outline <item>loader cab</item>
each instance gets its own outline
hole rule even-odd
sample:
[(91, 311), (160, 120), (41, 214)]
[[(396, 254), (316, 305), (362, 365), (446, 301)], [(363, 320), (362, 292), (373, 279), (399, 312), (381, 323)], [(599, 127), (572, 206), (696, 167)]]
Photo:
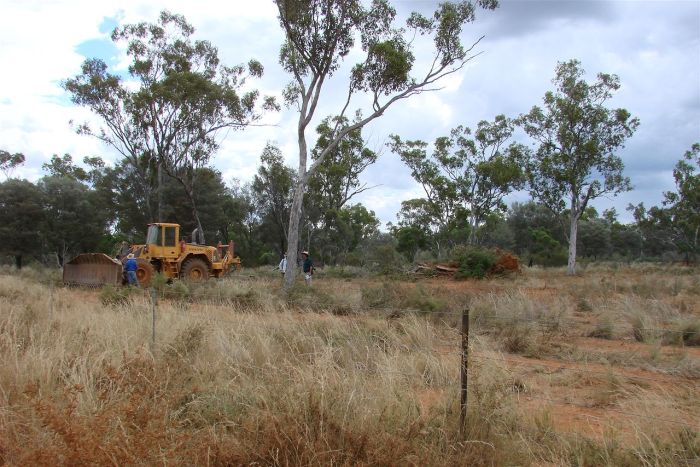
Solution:
[(165, 223), (157, 223), (153, 224), (149, 224), (146, 237), (146, 242), (150, 256), (153, 258), (178, 258), (180, 255), (179, 231), (181, 227), (177, 224)]

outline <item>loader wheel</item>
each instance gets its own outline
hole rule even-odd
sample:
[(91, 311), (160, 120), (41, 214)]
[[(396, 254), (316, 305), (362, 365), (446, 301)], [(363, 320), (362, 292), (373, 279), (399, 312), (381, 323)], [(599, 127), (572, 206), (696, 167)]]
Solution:
[(184, 280), (192, 282), (197, 282), (209, 280), (209, 275), (210, 273), (208, 265), (202, 259), (196, 258), (187, 259), (183, 266), (181, 275)]
[(145, 287), (149, 286), (154, 275), (154, 268), (150, 262), (144, 259), (137, 259), (137, 266), (136, 275), (138, 282), (141, 287)]

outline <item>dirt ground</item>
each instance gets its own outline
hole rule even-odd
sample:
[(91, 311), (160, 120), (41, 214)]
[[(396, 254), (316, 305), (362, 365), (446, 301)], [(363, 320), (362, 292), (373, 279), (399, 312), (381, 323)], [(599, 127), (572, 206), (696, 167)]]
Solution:
[[(700, 378), (696, 371), (700, 366), (700, 347), (669, 345), (659, 342), (638, 342), (632, 335), (616, 336), (610, 339), (595, 338), (588, 336), (604, 315), (600, 313), (572, 311), (565, 339), (557, 338), (547, 356), (485, 353), (471, 350), (471, 360), (478, 365), (499, 365), (508, 369), (517, 386), (512, 393), (522, 411), (541, 423), (543, 419), (555, 430), (602, 440), (611, 430), (623, 436), (633, 436), (640, 425), (657, 424), (686, 428), (696, 431), (700, 429)], [(430, 278), (419, 283), (432, 287), (446, 289), (455, 293), (477, 296), (488, 294), (495, 296), (517, 292), (545, 305), (563, 297), (574, 299), (579, 286), (589, 285), (592, 280), (579, 277), (545, 277), (530, 278), (517, 286), (505, 281), (457, 281), (446, 278)], [(601, 284), (640, 280), (638, 272), (623, 272), (595, 278)], [(425, 409), (445, 396), (438, 391), (428, 391), (420, 395), (421, 407)], [(458, 360), (449, 346), (443, 344), (436, 350), (448, 359)], [(696, 297), (689, 297), (690, 315), (697, 317), (700, 311)], [(609, 300), (625, 300), (627, 293), (612, 292), (605, 297)], [(677, 297), (661, 297), (653, 300), (672, 303)], [(691, 368), (692, 372), (684, 372), (682, 368)], [(453, 346), (460, 346), (456, 339)]]

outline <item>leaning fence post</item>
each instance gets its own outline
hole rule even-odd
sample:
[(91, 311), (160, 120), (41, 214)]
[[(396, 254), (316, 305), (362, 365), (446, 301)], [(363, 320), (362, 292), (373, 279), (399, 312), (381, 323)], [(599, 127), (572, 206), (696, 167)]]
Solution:
[(150, 288), (151, 307), (152, 315), (152, 324), (151, 347), (151, 352), (153, 352), (155, 348), (156, 336), (156, 319), (157, 297), (157, 292), (155, 288)]
[(468, 390), (468, 358), (469, 352), (468, 348), (469, 342), (469, 308), (465, 308), (462, 313), (462, 319), (461, 334), (462, 338), (461, 343), (461, 360), (460, 371), (461, 375), (460, 408), (460, 419), (459, 432), (460, 438), (463, 438), (467, 412)]

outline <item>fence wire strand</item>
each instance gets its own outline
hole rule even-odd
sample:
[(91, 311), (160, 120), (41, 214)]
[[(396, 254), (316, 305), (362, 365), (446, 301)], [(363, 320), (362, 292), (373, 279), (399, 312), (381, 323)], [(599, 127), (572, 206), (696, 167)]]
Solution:
[[(644, 376), (623, 374), (613, 370), (607, 371), (591, 370), (591, 368), (567, 366), (576, 363), (564, 362), (556, 362), (552, 365), (502, 356), (498, 357), (489, 357), (473, 350), (468, 353), (469, 357), (482, 362), (488, 361), (501, 363), (505, 362), (518, 365), (545, 367), (551, 367), (555, 372), (545, 374), (549, 375), (559, 371), (571, 371), (630, 380), (643, 380), (658, 383), (669, 383), (663, 379)], [(652, 420), (679, 425), (697, 431), (697, 427), (681, 421), (651, 415), (625, 411), (609, 407), (601, 408), (568, 400), (551, 398), (529, 392), (512, 391), (518, 400), (522, 397), (540, 400), (554, 404), (573, 406), (588, 410), (599, 410), (607, 412), (613, 412), (628, 417)], [(549, 323), (526, 318), (480, 316), (472, 319), (474, 324), (494, 323), (499, 325), (521, 323), (526, 323), (549, 330), (553, 330), (560, 326), (560, 322), (554, 320)], [(211, 316), (200, 316), (199, 322), (207, 324), (220, 323), (240, 325), (240, 322)], [(462, 317), (463, 312), (445, 311), (436, 311), (432, 312), (419, 312), (418, 314), (425, 316), (447, 316)], [(394, 374), (409, 378), (419, 376), (423, 373), (417, 371), (412, 373), (383, 369), (376, 372), (383, 374)], [(694, 334), (694, 331), (679, 331), (660, 328), (637, 328), (644, 331), (677, 332), (686, 335)], [(455, 342), (437, 341), (437, 345), (442, 345), (446, 347), (458, 346), (459, 333), (455, 333)], [(325, 351), (306, 352), (297, 356), (311, 356), (329, 354)], [(601, 418), (588, 414), (581, 415), (594, 418)], [(481, 331), (492, 331), (497, 330), (480, 328)], [(213, 306), (224, 306), (224, 301)], [(680, 376), (672, 375), (676, 378), (691, 379)], [(461, 349), (457, 348), (457, 354), (461, 354)], [(145, 300), (151, 299), (146, 295)]]

